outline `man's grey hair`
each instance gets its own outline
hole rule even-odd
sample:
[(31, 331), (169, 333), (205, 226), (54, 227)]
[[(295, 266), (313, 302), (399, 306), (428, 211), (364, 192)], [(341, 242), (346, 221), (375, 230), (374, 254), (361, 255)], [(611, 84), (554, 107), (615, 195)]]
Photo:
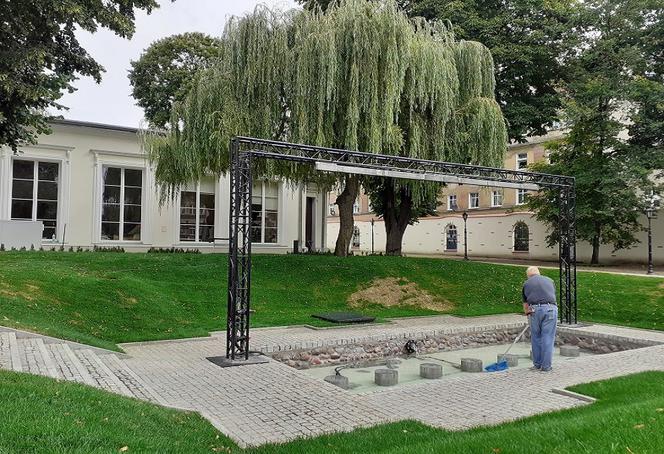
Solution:
[(535, 275), (539, 275), (540, 273), (540, 271), (538, 267), (536, 266), (529, 266), (526, 271), (527, 276), (529, 277)]

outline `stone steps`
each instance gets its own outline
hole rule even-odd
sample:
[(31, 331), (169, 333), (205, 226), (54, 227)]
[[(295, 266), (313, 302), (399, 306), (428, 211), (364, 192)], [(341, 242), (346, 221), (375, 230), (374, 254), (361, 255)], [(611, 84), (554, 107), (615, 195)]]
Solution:
[(92, 386), (96, 386), (97, 384), (71, 348), (66, 343), (53, 343), (47, 345), (55, 359), (58, 367), (64, 379), (70, 381), (74, 381)]
[(163, 404), (159, 396), (142, 380), (113, 352), (90, 348), (83, 348), (78, 344), (72, 344), (65, 341), (57, 342), (49, 338), (31, 337), (19, 332), (20, 338), (14, 331), (1, 331), (0, 336), (0, 369), (36, 374), (62, 380), (77, 382), (126, 396)]
[(10, 347), (9, 342), (9, 333), (0, 333), (0, 369), (12, 369), (12, 363)]
[(113, 373), (130, 391), (134, 397), (156, 403), (164, 404), (163, 400), (123, 362), (116, 355), (111, 354), (107, 355), (104, 355), (104, 361), (108, 367)]
[(111, 370), (104, 361), (96, 353), (89, 349), (81, 349), (74, 352), (83, 366), (84, 366), (95, 382), (97, 387), (129, 397), (133, 397), (133, 394)]
[(53, 378), (63, 378), (55, 365), (55, 360), (46, 347), (42, 338), (26, 338), (24, 339), (19, 339), (18, 345), (20, 358), (25, 366), (24, 370), (34, 374), (47, 376)]

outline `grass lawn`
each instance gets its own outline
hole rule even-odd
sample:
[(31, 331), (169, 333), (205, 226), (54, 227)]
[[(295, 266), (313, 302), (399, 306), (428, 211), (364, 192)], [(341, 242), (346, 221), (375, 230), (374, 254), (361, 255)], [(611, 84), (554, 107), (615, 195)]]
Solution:
[(69, 453), (91, 454), (96, 453), (161, 453), (216, 452), (227, 452), (222, 449), (234, 445), (198, 414), (173, 410), (117, 395), (76, 383), (58, 381), (45, 377), (0, 370), (0, 453), (46, 453), (50, 454)]
[(651, 372), (573, 387), (574, 391), (594, 396), (599, 401), (589, 406), (536, 416), (511, 423), (459, 432), (451, 432), (432, 428), (410, 421), (390, 424), (368, 429), (243, 451), (222, 435), (218, 434), (205, 420), (194, 414), (175, 411), (115, 395), (74, 383), (59, 382), (43, 377), (0, 371), (0, 453), (90, 453), (145, 452), (178, 453), (240, 452), (257, 454), (294, 453), (519, 453), (545, 452), (550, 453), (660, 453), (664, 448), (664, 372)]
[[(227, 257), (222, 255), (36, 252), (1, 252), (0, 257), (0, 325), (11, 326), (112, 349), (119, 342), (200, 336), (225, 327)], [(451, 303), (450, 313), (461, 315), (479, 315), (521, 311), (520, 298), (525, 269), (521, 267), (449, 260), (373, 256), (341, 258), (330, 256), (282, 255), (255, 255), (253, 261), (252, 307), (256, 311), (252, 318), (253, 327), (300, 324), (322, 324), (309, 316), (314, 312), (348, 310), (347, 299), (352, 293), (369, 285), (374, 278), (396, 277), (410, 280), (436, 298)], [(664, 330), (664, 282), (658, 279), (587, 272), (578, 272), (579, 317), (584, 320)], [(411, 306), (389, 307), (366, 305), (360, 311), (380, 318), (434, 314), (434, 311)], [(545, 270), (546, 274), (556, 279), (557, 271)]]

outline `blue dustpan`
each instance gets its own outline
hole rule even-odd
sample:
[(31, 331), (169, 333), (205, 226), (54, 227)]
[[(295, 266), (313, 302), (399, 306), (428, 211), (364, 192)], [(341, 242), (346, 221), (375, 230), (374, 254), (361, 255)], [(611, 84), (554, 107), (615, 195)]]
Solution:
[(490, 372), (503, 371), (508, 369), (508, 362), (504, 357), (508, 354), (511, 349), (520, 339), (529, 327), (527, 324), (515, 339), (507, 350), (503, 355), (503, 359), (495, 363), (489, 365), (485, 367), (485, 371)]
[(502, 371), (508, 369), (508, 364), (507, 360), (501, 360), (501, 361), (491, 364), (485, 367), (485, 371), (490, 372)]

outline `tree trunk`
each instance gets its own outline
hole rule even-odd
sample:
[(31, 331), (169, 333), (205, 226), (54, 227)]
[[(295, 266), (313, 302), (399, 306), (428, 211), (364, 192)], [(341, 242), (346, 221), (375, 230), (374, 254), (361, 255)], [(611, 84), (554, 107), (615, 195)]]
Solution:
[(384, 204), (385, 208), (383, 217), (386, 231), (386, 255), (401, 255), (403, 236), (412, 216), (412, 197), (406, 188), (401, 188), (398, 193), (399, 199), (397, 202), (397, 194), (394, 189), (394, 184), (392, 178), (385, 181), (383, 193)]
[(599, 265), (600, 236), (601, 226), (597, 223), (595, 223), (595, 231), (594, 235), (592, 239), (592, 252), (591, 265)]
[(359, 181), (356, 175), (348, 175), (345, 179), (345, 186), (343, 191), (337, 198), (335, 203), (339, 206), (340, 225), (334, 253), (334, 256), (347, 257), (353, 234), (354, 227), (353, 206), (358, 195), (359, 191)]

